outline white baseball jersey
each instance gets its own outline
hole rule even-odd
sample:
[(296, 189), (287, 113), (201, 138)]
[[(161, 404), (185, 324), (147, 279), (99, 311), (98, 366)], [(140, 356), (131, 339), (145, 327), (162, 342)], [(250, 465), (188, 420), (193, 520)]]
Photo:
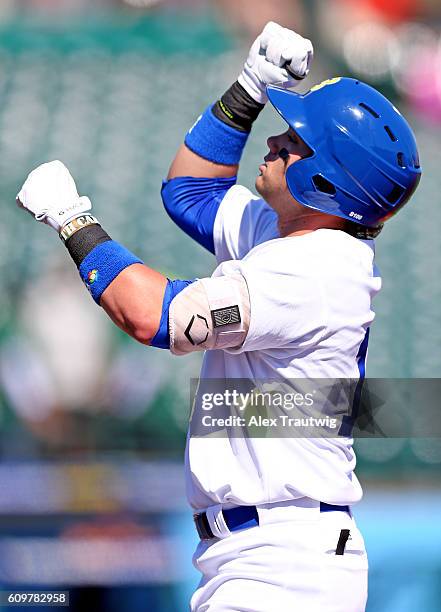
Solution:
[[(358, 361), (360, 346), (374, 317), (371, 300), (381, 287), (381, 281), (374, 264), (374, 245), (372, 240), (359, 240), (340, 230), (320, 229), (301, 236), (279, 238), (276, 214), (266, 203), (241, 186), (234, 186), (226, 194), (217, 213), (214, 230), (215, 253), (219, 264), (213, 277), (239, 272), (245, 279), (249, 290), (251, 310), (249, 331), (244, 344), (238, 349), (206, 351), (200, 378), (290, 379), (307, 378), (358, 378), (360, 374)], [(256, 505), (307, 497), (324, 502), (344, 505), (357, 502), (363, 493), (354, 472), (355, 460), (351, 437), (320, 438), (292, 437), (277, 438), (229, 437), (225, 432), (222, 437), (188, 437), (186, 454), (187, 490), (190, 503), (194, 508), (201, 509), (215, 504), (234, 505)], [(191, 419), (201, 419), (204, 410), (196, 401)]]

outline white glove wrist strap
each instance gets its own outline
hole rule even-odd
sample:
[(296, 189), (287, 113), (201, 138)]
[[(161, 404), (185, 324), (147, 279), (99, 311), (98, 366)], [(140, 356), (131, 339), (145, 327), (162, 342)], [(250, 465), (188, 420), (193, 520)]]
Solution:
[(90, 214), (86, 213), (87, 214), (81, 214), (76, 216), (63, 225), (59, 233), (61, 239), (65, 242), (79, 230), (87, 226), (95, 224), (99, 224), (98, 220), (94, 216)]

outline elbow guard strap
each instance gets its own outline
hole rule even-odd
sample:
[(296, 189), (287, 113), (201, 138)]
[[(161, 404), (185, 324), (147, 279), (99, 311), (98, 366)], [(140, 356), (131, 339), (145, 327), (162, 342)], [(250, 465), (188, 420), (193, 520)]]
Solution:
[(201, 279), (185, 289), (170, 303), (169, 316), (170, 348), (172, 353), (176, 355), (183, 355), (197, 351), (217, 349), (239, 348), (243, 343), (248, 333), (250, 317), (250, 299), (245, 279), (239, 275)]

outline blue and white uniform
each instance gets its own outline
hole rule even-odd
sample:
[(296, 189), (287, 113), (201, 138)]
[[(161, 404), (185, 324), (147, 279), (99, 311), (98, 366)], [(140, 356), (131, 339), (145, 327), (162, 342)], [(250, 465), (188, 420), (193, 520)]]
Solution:
[[(344, 512), (320, 513), (320, 502), (339, 505), (351, 505), (361, 499), (362, 491), (354, 472), (355, 460), (351, 437), (310, 438), (302, 437), (269, 438), (228, 436), (226, 429), (222, 436), (188, 437), (186, 456), (186, 477), (189, 502), (197, 510), (247, 506), (256, 506), (261, 525), (210, 543), (202, 542), (195, 556), (196, 565), (204, 572), (204, 578), (192, 601), (193, 610), (240, 610), (300, 609), (317, 610), (363, 610), (367, 564), (363, 541), (350, 515)], [(199, 194), (192, 206), (186, 201), (186, 231), (215, 254), (218, 265), (211, 278), (240, 275), (245, 279), (250, 299), (249, 328), (244, 342), (239, 347), (205, 352), (200, 378), (244, 378), (252, 380), (315, 378), (358, 378), (364, 374), (369, 327), (374, 317), (370, 303), (382, 284), (374, 263), (374, 245), (372, 240), (359, 240), (340, 230), (320, 229), (297, 237), (279, 238), (276, 214), (264, 201), (230, 179), (212, 182), (212, 196), (201, 197), (201, 179), (173, 179), (164, 186), (163, 195), (169, 215), (182, 216), (182, 209), (172, 203), (185, 200), (175, 192), (199, 186)], [(254, 597), (248, 592), (242, 608), (239, 603), (213, 604), (235, 600), (237, 587), (247, 577), (261, 582), (262, 576), (252, 578), (254, 563), (264, 563), (263, 546), (270, 546), (268, 529), (276, 547), (280, 545), (281, 559), (292, 550), (288, 568), (298, 571), (292, 545), (305, 551), (304, 534), (311, 538), (310, 562), (336, 564), (335, 555), (326, 557), (325, 545), (331, 550), (330, 542), (345, 526), (351, 530), (347, 559), (355, 559), (351, 580), (360, 580), (361, 587), (354, 590), (353, 606), (346, 597), (343, 607), (324, 607), (324, 602), (332, 601), (328, 585), (323, 586), (323, 593), (311, 598), (311, 587), (305, 579), (310, 567), (306, 561), (301, 564), (302, 588), (288, 586), (285, 570), (278, 572), (271, 560), (271, 576), (263, 578), (269, 591), (256, 586)], [(280, 579), (286, 584), (282, 592), (274, 588), (276, 608), (262, 601), (263, 592), (271, 598), (269, 584), (280, 587)], [(331, 531), (318, 540), (311, 533), (311, 520), (321, 534), (325, 523)], [(200, 421), (205, 411), (196, 400), (191, 420)], [(241, 546), (253, 547), (254, 542), (256, 557), (249, 553), (246, 561), (240, 557)], [(335, 585), (350, 576), (339, 567), (333, 578)], [(286, 542), (286, 520), (301, 521), (289, 527), (291, 543)], [(210, 180), (204, 179), (203, 191), (209, 190)]]

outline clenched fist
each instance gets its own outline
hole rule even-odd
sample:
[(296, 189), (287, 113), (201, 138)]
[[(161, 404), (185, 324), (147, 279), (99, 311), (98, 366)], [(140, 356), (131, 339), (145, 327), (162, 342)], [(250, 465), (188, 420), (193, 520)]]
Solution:
[(269, 22), (253, 43), (243, 70), (238, 79), (239, 82), (254, 100), (263, 104), (267, 103), (266, 86), (272, 84), (280, 83), (287, 87), (295, 86), (299, 81), (307, 76), (313, 57), (313, 47), (311, 41), (292, 31), (273, 22)]
[(53, 161), (39, 166), (30, 173), (17, 196), (17, 204), (33, 215), (36, 220), (47, 224), (59, 232), (63, 226), (75, 217), (90, 210), (92, 206), (88, 197), (79, 197), (74, 180), (65, 165), (59, 161)]

